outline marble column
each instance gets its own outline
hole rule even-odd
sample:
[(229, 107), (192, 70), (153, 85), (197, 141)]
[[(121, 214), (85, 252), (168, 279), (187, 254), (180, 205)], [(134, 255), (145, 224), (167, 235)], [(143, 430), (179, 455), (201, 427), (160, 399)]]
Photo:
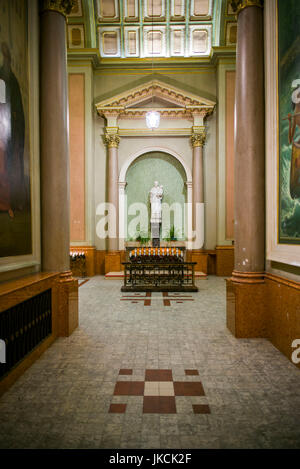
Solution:
[(258, 0), (243, 0), (235, 2), (238, 15), (237, 64), (236, 75), (235, 134), (235, 262), (233, 277), (234, 282), (263, 282), (265, 251), (265, 147), (264, 130), (265, 126), (264, 111), (264, 51), (263, 28), (263, 15), (262, 2)]
[(41, 190), (42, 247), (42, 271), (54, 271), (60, 273), (61, 294), (59, 299), (60, 305), (60, 335), (69, 335), (78, 323), (78, 310), (76, 313), (76, 295), (71, 298), (69, 294), (73, 287), (76, 289), (76, 283), (72, 277), (69, 254), (70, 240), (70, 194), (69, 171), (69, 139), (68, 116), (68, 90), (66, 44), (66, 14), (70, 13), (73, 4), (72, 0), (40, 0), (40, 124)]
[(235, 264), (231, 279), (227, 280), (227, 327), (237, 337), (266, 337), (265, 294), (264, 273), (265, 265), (265, 146), (264, 131), (265, 127), (264, 104), (264, 56), (263, 17), (262, 0), (238, 0), (232, 2), (232, 7), (236, 10), (238, 17), (236, 80), (235, 125), (235, 194), (234, 198), (235, 210)]
[(191, 137), (191, 141), (193, 149), (193, 166), (192, 170), (193, 184), (193, 230), (198, 232), (196, 234), (196, 239), (193, 245), (193, 249), (199, 249), (203, 247), (204, 239), (204, 183), (203, 160), (203, 148), (206, 138), (205, 128), (203, 127), (199, 133), (193, 133)]
[(118, 149), (120, 138), (117, 133), (106, 133), (104, 138), (108, 148), (107, 193), (107, 202), (111, 205), (108, 217), (109, 232), (108, 241), (108, 251), (117, 251), (119, 248), (119, 187), (118, 182), (119, 178), (118, 163)]

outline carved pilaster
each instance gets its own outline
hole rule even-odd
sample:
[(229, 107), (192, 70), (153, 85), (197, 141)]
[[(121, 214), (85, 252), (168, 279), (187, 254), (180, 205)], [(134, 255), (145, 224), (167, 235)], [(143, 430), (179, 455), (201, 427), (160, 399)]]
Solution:
[(191, 136), (191, 143), (193, 148), (198, 147), (203, 147), (205, 143), (206, 139), (206, 132), (204, 128), (198, 133), (193, 133)]
[(263, 8), (263, 6), (264, 0), (231, 0), (231, 5), (233, 10), (237, 15), (244, 9), (248, 7), (254, 7), (252, 6)]
[(120, 138), (118, 134), (114, 133), (115, 134), (106, 133), (104, 136), (104, 141), (108, 148), (118, 148), (120, 142)]
[(54, 11), (66, 16), (70, 14), (72, 9), (75, 5), (76, 4), (75, 0), (40, 0), (40, 12), (49, 11)]

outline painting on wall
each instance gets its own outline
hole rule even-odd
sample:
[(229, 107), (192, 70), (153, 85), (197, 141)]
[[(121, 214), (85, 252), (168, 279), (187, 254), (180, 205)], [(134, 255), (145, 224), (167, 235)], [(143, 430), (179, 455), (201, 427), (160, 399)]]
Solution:
[(299, 29), (300, 15), (300, 5), (299, 0), (278, 0), (278, 105), (279, 139), (279, 175), (278, 196), (279, 222), (278, 231), (280, 244), (300, 244), (300, 33)]
[(30, 152), (29, 129), (29, 92), (28, 69), (28, 2), (23, 0), (1, 0), (0, 7), (0, 257), (5, 257), (32, 254), (30, 179)]

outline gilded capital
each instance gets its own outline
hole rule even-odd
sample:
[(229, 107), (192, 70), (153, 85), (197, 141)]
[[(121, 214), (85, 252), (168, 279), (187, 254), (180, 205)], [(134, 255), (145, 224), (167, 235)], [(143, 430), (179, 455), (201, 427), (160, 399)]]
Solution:
[(196, 147), (204, 146), (206, 139), (206, 133), (204, 129), (199, 133), (193, 133), (191, 136), (191, 143), (193, 148)]
[(106, 133), (104, 137), (104, 141), (108, 148), (118, 148), (120, 142), (120, 138), (118, 134), (114, 133), (113, 134), (109, 133)]
[(263, 6), (264, 0), (231, 0), (231, 5), (233, 10), (237, 15), (244, 9), (248, 7), (254, 6), (258, 7), (263, 8)]
[(62, 14), (66, 16), (71, 13), (72, 8), (75, 6), (76, 2), (75, 0), (40, 0), (40, 10), (41, 12), (48, 11), (54, 11)]

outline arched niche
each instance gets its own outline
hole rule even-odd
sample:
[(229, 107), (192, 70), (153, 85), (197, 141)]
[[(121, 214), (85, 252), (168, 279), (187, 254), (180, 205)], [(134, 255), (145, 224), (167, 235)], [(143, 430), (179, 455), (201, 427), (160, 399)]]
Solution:
[[(128, 226), (132, 228), (131, 221), (136, 216), (128, 214), (129, 208), (133, 203), (140, 203), (146, 205), (148, 212), (147, 223), (148, 232), (150, 232), (150, 225), (149, 221), (150, 211), (149, 192), (152, 187), (155, 180), (164, 186), (164, 194), (163, 203), (168, 204), (171, 208), (174, 203), (181, 207), (181, 211), (177, 212), (176, 216), (171, 209), (170, 216), (170, 225), (165, 221), (169, 218), (163, 214), (167, 206), (163, 206), (163, 213), (162, 237), (165, 237), (171, 226), (174, 224), (179, 228), (176, 233), (177, 239), (183, 241), (188, 237), (191, 222), (192, 180), (191, 171), (181, 156), (168, 149), (157, 147), (151, 147), (143, 150), (127, 159), (121, 168), (119, 180), (119, 187), (120, 245), (120, 249), (124, 249), (124, 243), (126, 239), (130, 239), (135, 233), (128, 231)], [(146, 232), (145, 224), (140, 231)]]

